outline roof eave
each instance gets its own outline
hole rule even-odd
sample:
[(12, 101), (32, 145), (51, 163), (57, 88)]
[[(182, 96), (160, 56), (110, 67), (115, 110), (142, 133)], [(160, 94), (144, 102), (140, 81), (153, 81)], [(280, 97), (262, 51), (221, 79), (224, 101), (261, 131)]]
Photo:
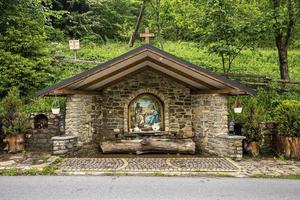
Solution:
[(81, 79), (98, 71), (121, 60), (144, 51), (148, 49), (159, 53), (168, 58), (175, 60), (175, 61), (187, 66), (195, 69), (214, 78), (218, 80), (220, 80), (230, 87), (236, 88), (237, 92), (243, 92), (247, 95), (255, 96), (255, 91), (238, 82), (219, 75), (211, 71), (182, 59), (176, 56), (148, 44), (146, 44), (141, 46), (117, 57), (104, 63), (98, 65), (92, 68), (74, 76), (59, 82), (49, 87), (43, 89), (36, 92), (36, 96), (41, 96), (54, 95), (50, 93), (55, 90), (63, 87), (69, 84), (70, 83), (78, 81)]

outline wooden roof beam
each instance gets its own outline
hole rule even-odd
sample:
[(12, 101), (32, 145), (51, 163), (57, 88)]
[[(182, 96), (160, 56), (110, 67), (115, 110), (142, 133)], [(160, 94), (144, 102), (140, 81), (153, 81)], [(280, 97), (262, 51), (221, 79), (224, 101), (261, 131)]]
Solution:
[(215, 89), (211, 90), (193, 90), (192, 89), (191, 94), (240, 94), (240, 91), (239, 91), (232, 89)]
[(53, 96), (58, 95), (56, 96), (72, 95), (76, 94), (89, 95), (98, 95), (102, 93), (98, 91), (82, 90), (78, 90), (62, 89), (58, 89), (60, 90), (55, 90), (50, 93), (47, 94), (47, 96)]

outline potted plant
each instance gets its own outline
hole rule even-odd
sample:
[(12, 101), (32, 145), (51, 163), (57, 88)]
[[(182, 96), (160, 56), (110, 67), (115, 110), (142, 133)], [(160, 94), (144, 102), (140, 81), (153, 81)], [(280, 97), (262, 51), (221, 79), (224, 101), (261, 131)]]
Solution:
[(51, 111), (52, 109), (52, 114), (58, 115), (60, 113), (60, 109), (59, 102), (57, 99), (57, 97), (55, 97), (54, 102), (53, 100)]
[(276, 122), (277, 120), (278, 126), (278, 132), (279, 134), (276, 140), (276, 146), (277, 150), (280, 154), (284, 154), (287, 157), (300, 159), (300, 101), (292, 100), (283, 100), (277, 107), (275, 111), (276, 116), (275, 117)]
[(0, 113), (1, 118), (2, 128), (5, 135), (4, 143), (5, 142), (6, 144), (6, 148), (4, 148), (10, 152), (18, 152), (23, 150), (24, 148), (25, 137), (25, 133), (27, 133), (30, 128), (30, 123), (24, 111), (24, 107), (21, 99), (20, 98), (18, 89), (14, 88), (9, 91), (8, 95), (4, 98), (3, 99), (1, 103), (1, 115)]
[(262, 142), (263, 144), (263, 139), (264, 139), (261, 128), (260, 124), (265, 121), (265, 112), (264, 108), (260, 105), (254, 97), (251, 97), (247, 103), (248, 104), (244, 106), (244, 111), (240, 118), (241, 119), (239, 119), (243, 126), (242, 131), (242, 135), (246, 136), (247, 139), (244, 141), (244, 145), (243, 146), (245, 151), (249, 153), (253, 156), (255, 157), (259, 155), (259, 147)]

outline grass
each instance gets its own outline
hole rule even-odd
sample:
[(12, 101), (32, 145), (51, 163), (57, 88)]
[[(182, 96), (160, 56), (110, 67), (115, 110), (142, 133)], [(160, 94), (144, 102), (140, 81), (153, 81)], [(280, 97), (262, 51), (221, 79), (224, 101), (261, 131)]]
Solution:
[(10, 169), (0, 170), (0, 175), (3, 176), (25, 176), (48, 175), (54, 175), (56, 170), (60, 167), (59, 166), (63, 159), (60, 158), (58, 159), (50, 165), (45, 167), (41, 170), (35, 168), (27, 170), (15, 169)]
[[(257, 74), (266, 75), (277, 80), (279, 77), (278, 61), (277, 50), (275, 49), (266, 49), (246, 50), (241, 52), (243, 53), (234, 60), (232, 68), (232, 72)], [(209, 54), (205, 48), (196, 43), (190, 42), (175, 42), (167, 41), (164, 45), (164, 50), (193, 63), (214, 71), (222, 72), (221, 61), (217, 55)], [(78, 59), (93, 60), (101, 62), (105, 62), (126, 52), (141, 45), (138, 42), (134, 47), (130, 48), (126, 42), (111, 42), (104, 44), (97, 44), (90, 42), (89, 43), (83, 42), (80, 49), (77, 53)], [(289, 50), (289, 62), (291, 79), (300, 79), (300, 50), (295, 49), (293, 50)], [(51, 47), (55, 49), (57, 54), (70, 58), (74, 57), (74, 53), (67, 49), (67, 44), (56, 44)], [(82, 66), (75, 64), (70, 64), (70, 70), (78, 72), (80, 68), (85, 69), (95, 65), (86, 65)], [(69, 75), (73, 73), (65, 72)]]
[(300, 173), (296, 174), (282, 175), (279, 176), (266, 174), (264, 173), (260, 174), (256, 174), (249, 176), (252, 178), (269, 178), (284, 179), (289, 179), (300, 180)]

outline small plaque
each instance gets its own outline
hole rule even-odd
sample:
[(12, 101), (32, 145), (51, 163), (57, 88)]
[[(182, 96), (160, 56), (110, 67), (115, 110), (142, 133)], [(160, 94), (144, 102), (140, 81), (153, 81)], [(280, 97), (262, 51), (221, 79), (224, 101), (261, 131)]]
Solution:
[(80, 45), (79, 40), (69, 40), (69, 48), (72, 50), (79, 50), (80, 49)]

